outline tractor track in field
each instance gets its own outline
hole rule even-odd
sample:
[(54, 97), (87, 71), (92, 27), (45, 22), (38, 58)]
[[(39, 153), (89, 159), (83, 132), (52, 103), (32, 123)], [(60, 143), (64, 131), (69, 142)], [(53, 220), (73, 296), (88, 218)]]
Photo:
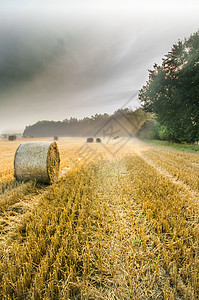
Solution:
[(136, 147), (135, 146), (134, 150), (137, 155), (144, 160), (147, 164), (151, 166), (160, 174), (166, 177), (173, 183), (177, 185), (181, 188), (187, 193), (191, 196), (195, 203), (198, 203), (199, 197), (198, 193), (192, 189), (189, 185), (185, 183), (181, 180), (180, 179), (175, 177), (168, 172), (168, 171), (161, 167), (157, 166), (157, 165), (152, 159), (148, 158)]
[[(99, 199), (102, 198), (101, 209), (101, 214), (106, 224), (109, 223), (108, 228), (112, 235), (103, 233), (103, 239), (106, 241), (103, 246), (104, 255), (108, 257), (109, 251), (114, 253), (114, 264), (112, 267), (112, 273), (108, 282), (104, 281), (104, 299), (134, 299), (135, 295), (139, 295), (140, 299), (164, 299), (163, 285), (165, 280), (167, 281), (171, 280), (171, 276), (164, 267), (159, 265), (160, 278), (157, 282), (154, 270), (146, 276), (143, 266), (150, 269), (150, 260), (152, 256), (154, 261), (158, 256), (158, 248), (154, 253), (153, 242), (155, 237), (153, 231), (152, 226), (148, 221), (145, 213), (138, 200), (134, 199), (132, 187), (131, 178), (125, 160), (118, 161), (106, 162), (103, 167), (103, 179), (100, 186), (96, 189), (96, 193)], [(148, 279), (153, 287), (153, 293), (145, 293), (145, 286), (147, 290)], [(140, 237), (147, 236), (147, 242), (144, 247)], [(182, 299), (180, 295), (176, 292), (176, 300)], [(137, 282), (139, 279), (139, 288), (137, 288)], [(135, 275), (133, 270), (137, 270)]]

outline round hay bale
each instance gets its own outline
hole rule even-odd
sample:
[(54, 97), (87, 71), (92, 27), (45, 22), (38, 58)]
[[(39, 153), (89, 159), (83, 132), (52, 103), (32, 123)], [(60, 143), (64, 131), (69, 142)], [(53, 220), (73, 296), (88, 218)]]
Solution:
[(20, 144), (20, 145), (16, 151), (15, 155), (14, 164), (14, 175), (17, 180), (26, 181), (31, 180), (35, 180), (42, 183), (50, 184), (54, 182), (58, 179), (59, 171), (60, 159), (58, 147), (56, 142), (49, 141), (51, 142), (29, 142)]
[(94, 142), (94, 138), (87, 138), (87, 143), (91, 143)]
[(101, 139), (100, 138), (96, 138), (96, 143), (101, 143)]
[(16, 135), (9, 135), (8, 138), (9, 141), (15, 141), (16, 139)]

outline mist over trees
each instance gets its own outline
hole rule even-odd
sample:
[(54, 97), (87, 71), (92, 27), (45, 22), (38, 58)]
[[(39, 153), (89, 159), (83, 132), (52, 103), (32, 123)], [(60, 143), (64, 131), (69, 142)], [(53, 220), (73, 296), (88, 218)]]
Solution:
[(155, 115), (161, 128), (163, 138), (177, 142), (186, 142), (193, 143), (199, 141), (199, 59), (199, 32), (195, 32), (189, 39), (185, 39), (184, 42), (180, 41), (176, 44), (174, 44), (170, 52), (164, 58), (161, 67), (154, 63), (153, 70), (149, 70), (149, 79), (146, 85), (142, 87), (139, 93), (139, 100), (142, 102), (144, 110)]
[(121, 136), (126, 136), (130, 134), (135, 135), (138, 131), (141, 125), (146, 119), (150, 118), (150, 114), (145, 112), (139, 108), (134, 111), (128, 108), (117, 110), (114, 114), (110, 115), (106, 113), (104, 114), (96, 114), (95, 116), (87, 117), (79, 120), (75, 118), (66, 119), (62, 121), (46, 121), (48, 120), (39, 121), (32, 125), (26, 127), (23, 133), (23, 137), (29, 137), (33, 136), (38, 137), (64, 136), (68, 136), (83, 137), (92, 136), (97, 132), (99, 136), (103, 134), (103, 127), (110, 127), (113, 133), (116, 132)]

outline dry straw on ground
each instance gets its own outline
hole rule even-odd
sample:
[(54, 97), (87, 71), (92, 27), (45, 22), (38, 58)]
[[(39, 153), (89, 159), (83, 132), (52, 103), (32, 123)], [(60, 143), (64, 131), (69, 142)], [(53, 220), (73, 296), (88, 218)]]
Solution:
[[(140, 300), (153, 299), (170, 300), (187, 299), (194, 300), (199, 299), (199, 267), (198, 252), (199, 246), (198, 231), (199, 227), (198, 178), (199, 158), (198, 153), (188, 153), (150, 145), (132, 139), (118, 151), (114, 159), (105, 148), (93, 143), (85, 146), (85, 138), (74, 139), (70, 138), (61, 138), (59, 142), (61, 161), (60, 171), (69, 170), (56, 184), (45, 186), (31, 182), (16, 182), (11, 176), (11, 162), (17, 145), (6, 141), (1, 142), (0, 175), (0, 299), (33, 299), (71, 299), (126, 300), (133, 299)], [(115, 144), (110, 141), (109, 150), (114, 149)], [(91, 149), (93, 154), (88, 156), (84, 155)], [(101, 155), (96, 160), (96, 149)]]
[(15, 155), (14, 166), (15, 172), (15, 176), (17, 180), (27, 181), (28, 180), (36, 180), (36, 181), (49, 184), (52, 183), (58, 179), (60, 159), (59, 155), (59, 151), (56, 142), (48, 142), (34, 142), (22, 143), (18, 148)]

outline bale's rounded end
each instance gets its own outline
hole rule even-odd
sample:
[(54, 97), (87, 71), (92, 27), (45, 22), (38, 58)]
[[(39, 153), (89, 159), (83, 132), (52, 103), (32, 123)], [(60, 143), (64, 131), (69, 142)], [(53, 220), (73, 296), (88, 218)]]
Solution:
[(15, 154), (14, 165), (14, 175), (16, 179), (22, 181), (35, 180), (42, 183), (49, 184), (53, 183), (57, 180), (59, 175), (60, 157), (58, 147), (56, 142), (29, 142), (27, 143), (22, 143), (17, 149)]
[(49, 183), (52, 183), (58, 180), (59, 173), (60, 161), (60, 157), (58, 147), (56, 142), (52, 142), (49, 147), (48, 151), (47, 162), (47, 171), (49, 179)]

